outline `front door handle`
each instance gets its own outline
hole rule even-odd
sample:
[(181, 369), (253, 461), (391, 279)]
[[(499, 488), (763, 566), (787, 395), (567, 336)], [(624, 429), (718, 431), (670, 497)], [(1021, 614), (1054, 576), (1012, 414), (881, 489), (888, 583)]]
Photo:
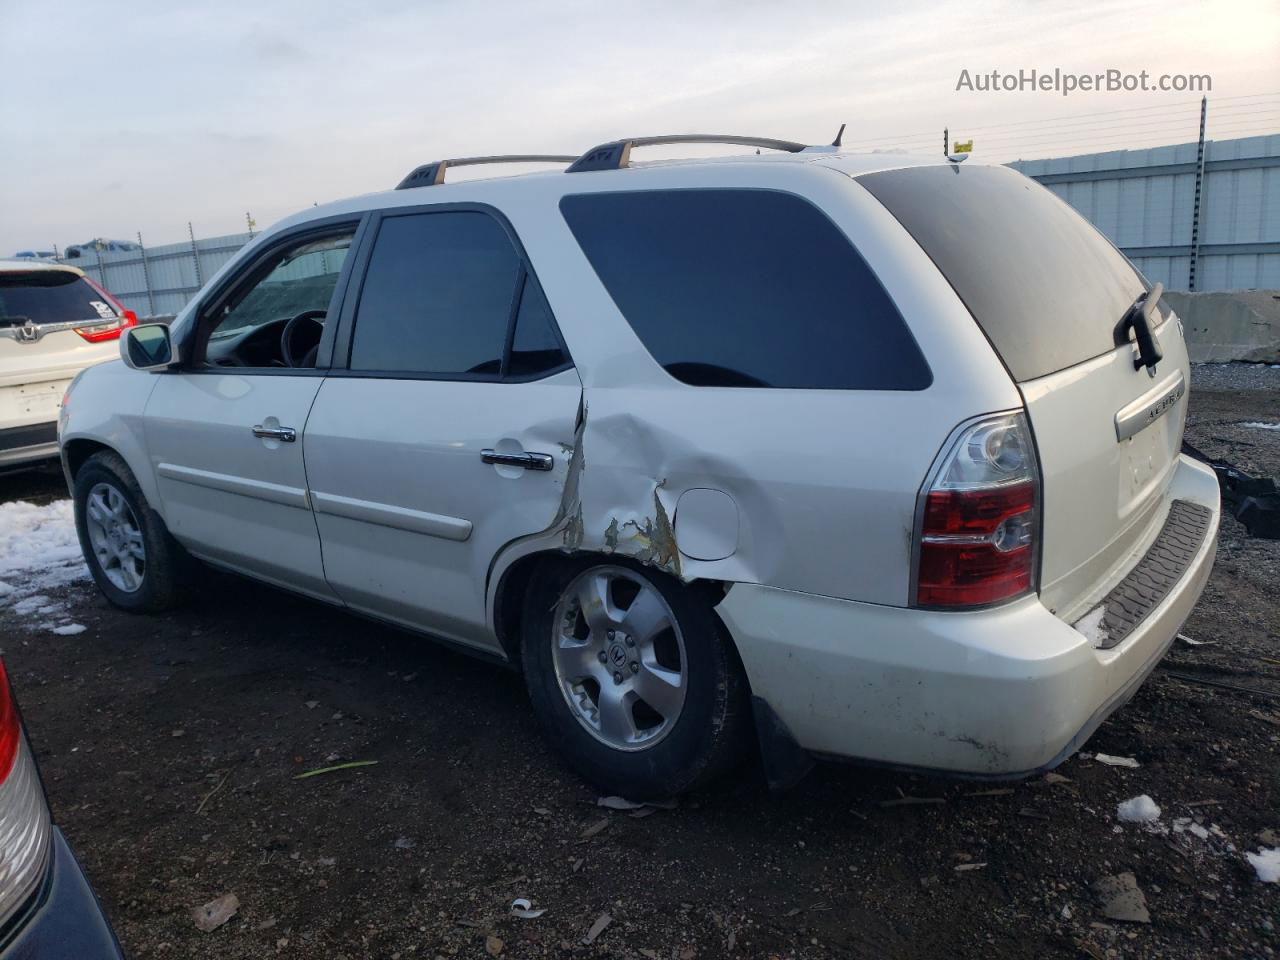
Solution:
[(296, 441), (296, 430), (291, 427), (267, 427), (260, 424), (252, 426), (252, 432), (255, 437), (266, 439), (272, 439), (284, 442), (291, 443)]
[(554, 464), (554, 458), (550, 454), (532, 452), (515, 454), (498, 452), (492, 449), (486, 448), (481, 451), (481, 458), (484, 463), (519, 467), (530, 470), (543, 471), (551, 471)]

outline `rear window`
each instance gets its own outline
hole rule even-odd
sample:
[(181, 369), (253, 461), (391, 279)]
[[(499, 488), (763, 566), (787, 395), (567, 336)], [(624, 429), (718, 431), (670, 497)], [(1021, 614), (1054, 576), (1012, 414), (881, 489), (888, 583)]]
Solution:
[(560, 211), (614, 302), (652, 356), (676, 379), (697, 386), (902, 390), (922, 390), (932, 382), (930, 370), (897, 308), (847, 237), (816, 207), (796, 195), (767, 190), (717, 189), (580, 194), (563, 197)]
[(43, 270), (27, 272), (0, 272), (0, 326), (20, 326), (28, 320), (40, 324), (80, 321), (114, 320), (117, 314), (105, 298), (79, 275), (63, 270)]
[(1114, 330), (1129, 307), (1147, 289), (1140, 275), (1100, 232), (1049, 191), (1009, 168), (950, 165), (917, 167), (866, 174), (857, 178), (907, 229), (955, 289), (1017, 381), (1031, 380), (1115, 350)]

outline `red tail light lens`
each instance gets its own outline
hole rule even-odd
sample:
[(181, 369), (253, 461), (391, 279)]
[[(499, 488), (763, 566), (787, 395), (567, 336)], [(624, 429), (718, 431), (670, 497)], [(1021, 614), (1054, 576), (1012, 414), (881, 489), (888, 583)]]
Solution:
[(21, 738), (20, 723), (3, 663), (0, 661), (0, 784), (6, 780), (12, 770)]
[(915, 601), (920, 606), (955, 608), (987, 605), (1023, 594), (1033, 589), (1038, 547), (1037, 481), (1034, 451), (1026, 421), (1020, 413), (984, 419), (966, 428), (950, 445), (925, 497), (917, 538), (918, 550)]
[(118, 319), (76, 328), (75, 332), (88, 342), (95, 343), (112, 340), (119, 338), (125, 329), (137, 325), (138, 320), (135, 311), (123, 309)]
[(100, 285), (87, 276), (83, 278), (115, 311), (118, 318), (105, 320), (100, 323), (93, 323), (75, 328), (75, 332), (91, 344), (118, 339), (126, 328), (138, 325), (138, 319), (135, 312), (126, 308), (111, 294)]

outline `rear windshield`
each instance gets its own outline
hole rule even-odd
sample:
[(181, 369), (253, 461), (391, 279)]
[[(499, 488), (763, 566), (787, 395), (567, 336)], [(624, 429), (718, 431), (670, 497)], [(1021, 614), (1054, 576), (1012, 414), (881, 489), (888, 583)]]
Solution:
[(899, 220), (939, 268), (971, 312), (1017, 381), (1026, 382), (1114, 350), (1114, 329), (1132, 303), (1146, 288), (1143, 279), (1102, 234), (1050, 191), (1006, 167), (949, 165), (916, 167), (867, 174), (856, 178)]
[(0, 326), (20, 326), (28, 320), (40, 324), (93, 320), (111, 320), (116, 318), (116, 312), (103, 296), (80, 276), (65, 270), (42, 270), (27, 272), (0, 272)]
[(676, 379), (698, 386), (905, 390), (925, 389), (931, 382), (930, 370), (898, 310), (857, 250), (824, 213), (796, 195), (767, 190), (693, 189), (570, 195), (561, 200), (561, 211), (589, 261), (626, 320), (653, 357)]

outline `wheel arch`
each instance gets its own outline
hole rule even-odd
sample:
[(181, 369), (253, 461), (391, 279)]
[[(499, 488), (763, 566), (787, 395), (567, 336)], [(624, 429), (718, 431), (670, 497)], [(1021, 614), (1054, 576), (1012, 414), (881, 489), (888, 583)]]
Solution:
[[(636, 562), (634, 558), (601, 552), (589, 551), (566, 552), (562, 549), (547, 549), (523, 555), (514, 560), (501, 572), (494, 591), (493, 612), (493, 629), (504, 653), (512, 664), (519, 668), (521, 661), (520, 623), (526, 592), (535, 572), (544, 565), (596, 561), (603, 563)], [(708, 579), (682, 580), (657, 567), (645, 564), (641, 566), (649, 575), (665, 579), (706, 598), (712, 607), (712, 613), (724, 638), (741, 664), (741, 658), (734, 639), (715, 609), (731, 587), (731, 583)]]
[(97, 440), (88, 438), (76, 438), (65, 441), (62, 445), (62, 458), (69, 488), (73, 485), (75, 476), (86, 461), (96, 453), (106, 451), (120, 456), (119, 452), (108, 445)]
[(162, 507), (155, 484), (154, 476), (146, 461), (145, 454), (141, 449), (135, 449), (132, 456), (124, 445), (112, 445), (92, 436), (75, 436), (62, 439), (60, 452), (63, 469), (69, 492), (74, 496), (75, 477), (80, 468), (95, 454), (103, 452), (111, 453), (120, 458), (133, 474), (139, 488), (149, 507), (163, 517)]

